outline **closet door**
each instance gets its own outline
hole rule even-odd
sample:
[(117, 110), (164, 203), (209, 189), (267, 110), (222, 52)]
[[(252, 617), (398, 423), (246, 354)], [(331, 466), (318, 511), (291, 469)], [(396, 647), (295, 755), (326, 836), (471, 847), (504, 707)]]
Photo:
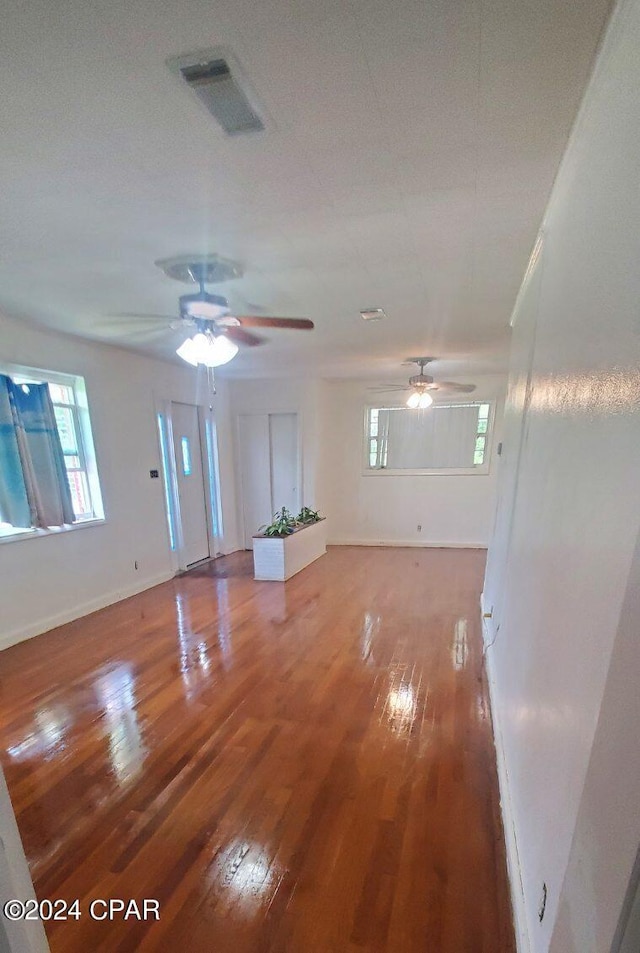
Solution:
[(295, 515), (299, 512), (298, 475), (298, 431), (297, 414), (293, 413), (269, 415), (271, 470), (271, 493), (272, 511), (275, 512), (284, 506)]
[(270, 522), (272, 517), (270, 463), (269, 417), (265, 415), (243, 415), (239, 416), (239, 457), (242, 487), (243, 522), (244, 528), (244, 549), (253, 549), (252, 537), (261, 526)]
[(296, 413), (240, 415), (238, 419), (239, 449), (244, 537), (245, 549), (253, 549), (252, 537), (262, 525), (270, 523), (275, 512), (284, 506), (296, 515), (300, 508), (298, 479), (299, 473), (298, 420)]

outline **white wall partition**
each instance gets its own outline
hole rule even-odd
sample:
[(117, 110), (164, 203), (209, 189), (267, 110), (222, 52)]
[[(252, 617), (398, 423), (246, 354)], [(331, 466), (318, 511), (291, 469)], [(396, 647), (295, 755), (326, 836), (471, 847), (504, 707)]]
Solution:
[[(640, 58), (640, 1), (628, 0), (615, 13), (543, 223), (543, 250), (516, 307), (510, 384), (505, 416), (504, 451), (495, 534), (490, 547), (484, 598), (490, 612), (488, 656), (512, 869), (520, 862), (523, 891), (520, 923), (522, 950), (528, 940), (534, 953), (604, 953), (609, 950), (640, 837), (640, 761), (630, 725), (637, 724), (640, 673), (637, 635), (640, 623), (634, 554), (640, 523), (640, 267)], [(538, 915), (544, 884), (548, 893), (543, 918)]]
[(0, 951), (10, 953), (48, 953), (49, 949), (42, 921), (36, 917), (31, 920), (19, 919), (13, 922), (1, 912), (8, 901), (17, 900), (23, 903), (29, 902), (30, 909), (35, 899), (35, 894), (2, 768), (0, 766)]

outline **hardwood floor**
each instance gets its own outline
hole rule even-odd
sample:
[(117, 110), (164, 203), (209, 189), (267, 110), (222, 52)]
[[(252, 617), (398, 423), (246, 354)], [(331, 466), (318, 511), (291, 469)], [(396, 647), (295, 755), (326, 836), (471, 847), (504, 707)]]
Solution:
[[(52, 951), (142, 951), (336, 953), (387, 951), (398, 953), (510, 953), (514, 950), (490, 718), (482, 662), (479, 604), (485, 553), (475, 551), (338, 547), (286, 584), (253, 582), (250, 554), (239, 553), (0, 654), (0, 753), (39, 898), (80, 899), (81, 920), (46, 924)], [(90, 900), (103, 897), (159, 899), (160, 921), (94, 921), (88, 915)]]

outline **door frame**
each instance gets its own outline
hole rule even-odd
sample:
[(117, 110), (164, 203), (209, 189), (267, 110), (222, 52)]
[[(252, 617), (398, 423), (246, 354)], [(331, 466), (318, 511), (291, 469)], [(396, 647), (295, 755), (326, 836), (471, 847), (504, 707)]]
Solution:
[(298, 407), (285, 408), (279, 407), (275, 409), (265, 409), (258, 411), (243, 412), (235, 414), (235, 440), (234, 459), (237, 478), (238, 493), (236, 502), (239, 531), (238, 535), (242, 542), (242, 549), (244, 549), (246, 540), (245, 515), (245, 490), (240, 456), (241, 438), (241, 417), (271, 416), (277, 414), (292, 414), (296, 416), (297, 426), (297, 465), (298, 497), (300, 508), (304, 507), (305, 503), (304, 490), (303, 447), (302, 443), (303, 435), (303, 426), (302, 413)]
[(164, 486), (164, 503), (167, 532), (167, 538), (173, 570), (177, 573), (187, 571), (174, 446), (173, 419), (173, 404), (183, 404), (196, 408), (204, 486), (204, 497), (209, 558), (217, 558), (221, 553), (223, 530), (220, 490), (219, 461), (216, 421), (213, 409), (206, 403), (172, 397), (155, 399), (158, 447)]

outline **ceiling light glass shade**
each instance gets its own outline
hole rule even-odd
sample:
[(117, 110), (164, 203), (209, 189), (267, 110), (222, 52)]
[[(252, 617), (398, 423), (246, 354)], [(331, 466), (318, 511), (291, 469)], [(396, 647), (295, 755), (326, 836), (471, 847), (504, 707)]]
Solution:
[(217, 367), (227, 363), (238, 353), (238, 347), (224, 335), (216, 336), (199, 332), (192, 337), (188, 339), (175, 351), (181, 358), (194, 366), (201, 365), (209, 367)]
[(406, 402), (406, 406), (412, 409), (425, 409), (431, 406), (433, 402), (433, 399), (427, 391), (415, 390), (410, 396)]

